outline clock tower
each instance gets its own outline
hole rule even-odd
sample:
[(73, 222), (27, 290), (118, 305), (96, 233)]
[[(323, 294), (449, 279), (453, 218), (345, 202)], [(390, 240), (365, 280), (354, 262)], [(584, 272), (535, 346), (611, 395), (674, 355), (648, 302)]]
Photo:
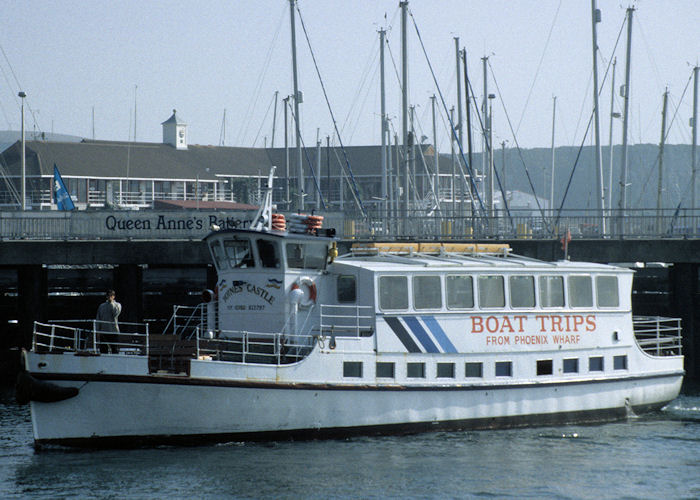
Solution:
[(176, 111), (174, 108), (172, 116), (162, 123), (163, 133), (163, 143), (172, 145), (178, 149), (187, 149), (188, 145), (187, 140), (187, 124), (176, 115)]

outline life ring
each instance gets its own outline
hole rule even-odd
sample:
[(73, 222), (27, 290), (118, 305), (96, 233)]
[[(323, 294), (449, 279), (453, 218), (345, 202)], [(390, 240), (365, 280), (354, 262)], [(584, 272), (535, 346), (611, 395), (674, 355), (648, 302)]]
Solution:
[[(301, 289), (303, 293), (304, 292), (304, 296), (299, 305), (303, 307), (309, 307), (315, 304), (317, 299), (317, 289), (315, 284), (311, 278), (307, 277), (302, 277), (292, 284), (291, 290)], [(305, 287), (307, 291), (304, 291)]]

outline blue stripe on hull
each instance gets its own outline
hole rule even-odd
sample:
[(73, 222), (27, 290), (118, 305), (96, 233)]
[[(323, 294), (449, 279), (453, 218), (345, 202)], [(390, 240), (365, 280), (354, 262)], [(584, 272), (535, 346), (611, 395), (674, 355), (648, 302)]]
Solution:
[(430, 338), (425, 330), (416, 317), (412, 316), (404, 316), (403, 319), (416, 337), (423, 346), (428, 353), (439, 353), (440, 351)]
[(442, 348), (445, 353), (456, 353), (458, 352), (447, 336), (437, 320), (432, 316), (421, 316), (422, 319)]

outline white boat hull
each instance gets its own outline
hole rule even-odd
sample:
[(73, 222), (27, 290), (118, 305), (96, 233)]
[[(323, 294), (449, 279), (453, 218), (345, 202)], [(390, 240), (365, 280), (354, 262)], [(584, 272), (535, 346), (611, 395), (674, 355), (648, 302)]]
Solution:
[(57, 385), (79, 387), (79, 394), (73, 398), (51, 403), (31, 402), (34, 435), (37, 445), (56, 444), (91, 446), (181, 442), (200, 443), (214, 441), (336, 436), (340, 435), (409, 432), (437, 429), (484, 428), (605, 421), (623, 418), (631, 412), (661, 407), (678, 396), (683, 374), (673, 371), (640, 376), (511, 384), (466, 385), (441, 387), (322, 384), (301, 384), (213, 378), (122, 373), (108, 375), (96, 373), (45, 375)]

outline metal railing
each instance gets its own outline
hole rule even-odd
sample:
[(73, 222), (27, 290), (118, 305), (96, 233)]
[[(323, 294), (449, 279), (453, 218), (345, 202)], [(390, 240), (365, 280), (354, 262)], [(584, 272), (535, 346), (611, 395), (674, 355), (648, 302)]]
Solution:
[(320, 304), (320, 335), (333, 337), (335, 336), (354, 337), (371, 336), (374, 331), (375, 318), (373, 306), (341, 305)]
[(658, 356), (663, 356), (680, 355), (682, 351), (682, 340), (681, 319), (677, 318), (654, 317), (648, 316), (635, 316), (633, 319), (634, 332), (637, 343), (646, 353)]
[(148, 352), (149, 344), (149, 325), (145, 323), (139, 323), (119, 322), (120, 332), (114, 332), (103, 327), (100, 321), (94, 320), (63, 320), (59, 323), (47, 323), (35, 322), (32, 341), (32, 349), (37, 352), (87, 352), (94, 353), (103, 352), (122, 353), (138, 355)]

